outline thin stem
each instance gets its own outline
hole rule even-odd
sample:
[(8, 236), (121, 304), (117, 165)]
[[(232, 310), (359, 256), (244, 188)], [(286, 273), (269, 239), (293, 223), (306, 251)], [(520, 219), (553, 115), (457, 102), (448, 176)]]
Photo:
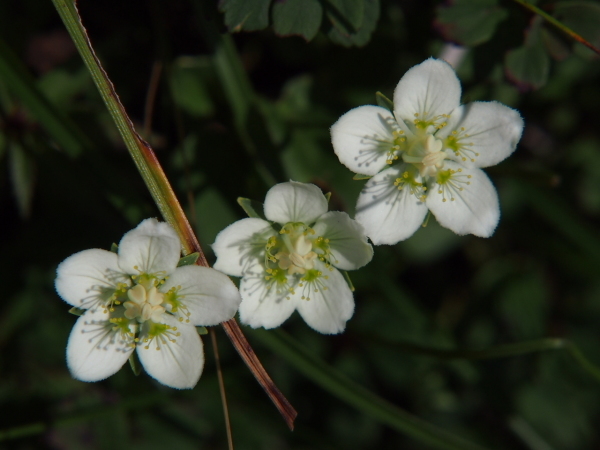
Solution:
[(78, 423), (85, 422), (101, 417), (110, 416), (114, 416), (115, 410), (124, 411), (135, 409), (143, 408), (164, 402), (167, 398), (163, 392), (155, 392), (133, 398), (121, 400), (118, 404), (101, 407), (94, 407), (93, 409), (82, 411), (50, 421), (41, 421), (0, 431), (0, 442), (40, 434), (52, 428), (64, 428)]
[(146, 98), (144, 112), (144, 120), (143, 124), (144, 136), (149, 137), (152, 131), (152, 119), (156, 96), (159, 84), (159, 82), (162, 70), (162, 64), (160, 61), (156, 61), (153, 65)]
[[(207, 267), (209, 266), (199, 243), (181, 206), (157, 158), (149, 144), (140, 137), (121, 103), (112, 83), (103, 68), (92, 47), (73, 0), (52, 0), (88, 69), (136, 165), (163, 217), (178, 233), (185, 254), (199, 252), (197, 264)], [(222, 324), (232, 343), (248, 367), (277, 407), (289, 426), (293, 429), (293, 420), (297, 413), (274, 384), (262, 366), (235, 320), (232, 319)]]
[(524, 0), (513, 0), (517, 3), (521, 5), (527, 9), (540, 16), (550, 23), (573, 39), (589, 48), (596, 53), (600, 55), (600, 50), (585, 39), (580, 35), (553, 17), (536, 6), (531, 4)]
[(208, 329), (211, 339), (217, 371), (217, 376), (219, 384), (219, 388), (223, 409), (228, 445), (228, 450), (234, 450), (231, 426), (225, 386), (220, 361), (219, 351), (218, 348), (216, 334), (213, 328)]
[[(371, 341), (395, 348), (407, 353), (424, 356), (428, 356), (441, 359), (458, 359), (479, 360), (512, 357), (533, 353), (551, 350), (566, 350), (582, 368), (598, 381), (600, 381), (600, 368), (589, 361), (577, 346), (570, 340), (559, 338), (547, 338), (535, 340), (495, 346), (487, 349), (475, 350), (459, 350), (443, 349), (427, 347), (405, 342), (385, 342), (381, 340), (370, 338)], [(366, 335), (365, 340), (370, 339)]]

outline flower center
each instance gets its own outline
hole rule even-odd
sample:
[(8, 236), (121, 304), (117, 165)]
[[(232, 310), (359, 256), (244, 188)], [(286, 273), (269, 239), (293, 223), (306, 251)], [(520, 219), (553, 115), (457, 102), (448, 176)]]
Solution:
[(137, 319), (138, 322), (142, 323), (148, 320), (155, 322), (159, 321), (162, 314), (165, 313), (165, 308), (161, 306), (164, 300), (164, 294), (160, 293), (154, 285), (149, 289), (142, 284), (138, 284), (127, 291), (128, 300), (123, 305), (126, 309), (124, 315), (129, 319)]
[(280, 232), (283, 245), (280, 246), (279, 252), (273, 255), (278, 264), (279, 268), (287, 270), (289, 275), (298, 274), (305, 274), (307, 270), (314, 269), (314, 260), (318, 257), (317, 253), (313, 251), (313, 241), (307, 236), (315, 231), (303, 224), (296, 224), (290, 223), (285, 225)]
[(447, 155), (442, 149), (444, 143), (431, 134), (427, 133), (418, 133), (422, 136), (417, 135), (409, 151), (402, 155), (404, 162), (413, 164), (418, 168), (419, 172), (422, 177), (434, 177), (443, 166)]

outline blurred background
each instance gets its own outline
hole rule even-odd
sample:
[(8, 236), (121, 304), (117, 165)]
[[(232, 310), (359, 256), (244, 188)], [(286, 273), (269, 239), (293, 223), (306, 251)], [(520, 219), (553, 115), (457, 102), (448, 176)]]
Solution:
[[(150, 142), (184, 206), (210, 261), (215, 262), (210, 246), (219, 230), (245, 215), (235, 201), (239, 196), (261, 200), (272, 184), (290, 179), (314, 183), (331, 194), (330, 208), (354, 213), (354, 203), (364, 183), (338, 162), (330, 145), (329, 128), (349, 108), (374, 103), (377, 90), (390, 97), (404, 71), (433, 55), (457, 55), (464, 102), (495, 99), (521, 111), (527, 128), (513, 157), (486, 171), (499, 191), (502, 218), (492, 238), (459, 237), (430, 220), (427, 226), (399, 245), (376, 247), (373, 262), (351, 275), (355, 287), (356, 313), (341, 336), (324, 336), (312, 331), (296, 313), (282, 328), (288, 336), (324, 362), (331, 373), (341, 373), (378, 396), (436, 426), (489, 449), (599, 449), (600, 369), (584, 365), (566, 350), (524, 351), (544, 347), (543, 338), (561, 338), (573, 343), (591, 364), (600, 365), (600, 108), (600, 58), (516, 2), (489, 0), (422, 1), (410, 0), (240, 0), (104, 1), (79, 0), (78, 9), (97, 53), (138, 131)], [(227, 441), (212, 347), (205, 337), (207, 364), (199, 384), (189, 392), (162, 387), (145, 374), (135, 377), (127, 366), (108, 380), (92, 384), (72, 380), (65, 363), (65, 344), (76, 319), (52, 288), (57, 264), (70, 255), (87, 248), (107, 248), (143, 219), (159, 214), (51, 0), (4, 0), (0, 5), (0, 277), (3, 292), (0, 308), (0, 449), (45, 449), (224, 449)], [(300, 414), (291, 433), (220, 329), (216, 329), (236, 449), (421, 449), (429, 446), (337, 397), (270, 346), (264, 332), (242, 327), (269, 373)], [(535, 4), (595, 45), (600, 46), (600, 3), (589, 1), (539, 1)], [(524, 354), (475, 360), (499, 354), (485, 350), (522, 342)]]

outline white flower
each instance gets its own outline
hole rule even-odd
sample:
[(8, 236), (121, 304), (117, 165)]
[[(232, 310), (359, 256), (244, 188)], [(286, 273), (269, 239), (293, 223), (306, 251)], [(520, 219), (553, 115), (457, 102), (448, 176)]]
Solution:
[(116, 373), (135, 350), (147, 373), (163, 384), (180, 389), (194, 387), (201, 375), (204, 360), (202, 343), (195, 326), (211, 326), (233, 318), (241, 300), (238, 290), (227, 276), (213, 269), (194, 265), (176, 267), (180, 258), (181, 243), (173, 228), (154, 219), (147, 219), (124, 235), (118, 247), (118, 254), (100, 249), (90, 249), (72, 255), (58, 266), (56, 284), (57, 293), (69, 304), (86, 311), (77, 321), (70, 335), (67, 347), (67, 364), (73, 376), (81, 381), (99, 381)]
[(356, 220), (364, 226), (367, 234), (375, 244), (394, 244), (411, 236), (422, 223), (429, 209), (442, 225), (461, 235), (469, 233), (488, 238), (496, 228), (500, 214), (496, 190), (481, 168), (495, 165), (507, 157), (514, 151), (523, 129), (523, 121), (518, 112), (497, 102), (475, 102), (460, 106), (461, 89), (459, 81), (450, 65), (440, 60), (429, 59), (412, 68), (402, 77), (394, 92), (394, 112), (378, 106), (362, 106), (345, 113), (331, 128), (333, 149), (342, 163), (356, 173), (374, 176), (366, 183), (358, 199)]
[(322, 333), (333, 334), (344, 330), (346, 321), (352, 316), (354, 309), (353, 295), (344, 277), (336, 268), (347, 270), (357, 269), (370, 261), (373, 253), (372, 248), (368, 243), (362, 227), (343, 212), (328, 212), (327, 200), (316, 185), (294, 182), (277, 184), (267, 193), (264, 205), (264, 213), (268, 221), (258, 218), (247, 218), (234, 223), (219, 233), (213, 246), (217, 259), (214, 267), (232, 276), (242, 276), (240, 287), (242, 299), (239, 311), (241, 322), (254, 327), (272, 328), (279, 326), (297, 309), (309, 326)]

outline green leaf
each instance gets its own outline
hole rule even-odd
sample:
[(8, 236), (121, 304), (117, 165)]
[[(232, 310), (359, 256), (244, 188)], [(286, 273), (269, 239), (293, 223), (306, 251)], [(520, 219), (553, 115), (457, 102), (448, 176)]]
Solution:
[(353, 180), (357, 180), (358, 181), (363, 180), (367, 180), (371, 178), (372, 178), (372, 176), (361, 174), (356, 174), (353, 176)]
[(304, 347), (281, 330), (270, 331), (262, 330), (251, 330), (252, 335), (257, 337), (265, 345), (284, 359), (307, 377), (327, 391), (355, 408), (362, 413), (368, 415), (398, 431), (405, 434), (418, 441), (434, 448), (447, 449), (482, 449), (479, 445), (474, 444), (433, 425), (403, 410), (390, 402), (351, 380), (320, 359), (311, 351)]
[(554, 16), (565, 25), (579, 34), (593, 45), (600, 48), (600, 6), (597, 2), (577, 1), (569, 1), (567, 2), (559, 2), (554, 5)]
[(111, 246), (110, 251), (114, 253), (118, 253), (118, 245), (116, 243), (112, 243)]
[(207, 335), (208, 333), (208, 329), (206, 327), (202, 326), (196, 326), (196, 329), (199, 335)]
[(44, 96), (36, 86), (31, 75), (4, 41), (0, 38), (0, 78), (7, 86), (10, 92), (16, 96), (27, 108), (47, 132), (60, 146), (66, 152), (71, 156), (77, 156), (85, 148), (90, 146), (87, 139), (70, 119), (55, 108)]
[[(347, 47), (356, 46), (363, 46), (367, 44), (370, 39), (372, 34), (376, 27), (380, 11), (380, 7), (379, 0), (361, 0), (362, 8), (358, 5), (358, 1), (354, 0), (336, 0), (335, 2), (331, 1), (332, 4), (338, 2), (345, 7), (341, 16), (337, 9), (329, 10), (327, 14), (333, 26), (328, 34), (331, 40), (336, 43)], [(350, 13), (351, 5), (356, 4), (354, 13)], [(358, 24), (359, 12), (361, 20)]]
[(331, 197), (332, 193), (330, 192), (328, 192), (325, 194), (324, 195), (328, 203), (330, 202)]
[(437, 20), (441, 30), (446, 39), (468, 46), (473, 46), (481, 44), (489, 40), (493, 35), (498, 24), (508, 16), (508, 12), (504, 8), (499, 6), (497, 0), (456, 0), (449, 5), (438, 8), (437, 13)]
[(392, 113), (394, 109), (393, 105), (393, 101), (391, 100), (382, 93), (378, 91), (376, 94), (376, 99), (378, 106), (387, 109)]
[(246, 213), (248, 217), (255, 218), (259, 218), (267, 220), (264, 214), (263, 204), (260, 202), (246, 198), (240, 197), (237, 200), (238, 203)]
[(260, 30), (266, 28), (269, 23), (269, 8), (272, 0), (221, 0), (219, 4), (219, 10), (225, 14), (225, 24), (230, 32), (249, 31)]
[(130, 366), (135, 376), (139, 376), (140, 375), (142, 371), (142, 367), (136, 352), (132, 352), (129, 358), (129, 360)]
[(209, 94), (209, 90), (206, 84), (207, 72), (211, 71), (211, 64), (209, 59), (205, 57), (180, 57), (175, 62), (171, 73), (170, 82), (170, 87), (175, 102), (185, 111), (193, 116), (201, 118), (207, 117), (212, 115), (214, 111), (214, 106)]
[(35, 161), (25, 150), (21, 145), (13, 141), (8, 143), (8, 151), (10, 167), (10, 177), (19, 212), (22, 217), (27, 217), (30, 215), (35, 183), (36, 173)]
[(357, 32), (363, 24), (365, 16), (365, 0), (324, 0), (327, 15), (334, 27), (344, 34), (352, 34)]
[(75, 307), (72, 307), (68, 312), (71, 314), (78, 316), (82, 316), (85, 312), (85, 311), (86, 310)]
[(177, 265), (177, 267), (185, 266), (188, 265), (192, 265), (196, 263), (199, 257), (199, 253), (198, 252), (194, 252), (185, 256), (180, 259)]
[(534, 20), (531, 27), (526, 36), (524, 45), (507, 53), (505, 57), (505, 68), (507, 76), (522, 90), (532, 89), (536, 89), (546, 84), (549, 75), (550, 65), (550, 58), (542, 41), (541, 28), (542, 19), (538, 16)]
[(349, 275), (347, 271), (341, 271), (342, 275), (343, 275), (346, 282), (347, 282), (348, 286), (353, 293), (355, 290), (355, 288)]
[(299, 35), (303, 37), (308, 41), (314, 38), (319, 30), (322, 21), (323, 9), (318, 0), (281, 0), (274, 3), (272, 13), (274, 30), (276, 34), (282, 36)]

